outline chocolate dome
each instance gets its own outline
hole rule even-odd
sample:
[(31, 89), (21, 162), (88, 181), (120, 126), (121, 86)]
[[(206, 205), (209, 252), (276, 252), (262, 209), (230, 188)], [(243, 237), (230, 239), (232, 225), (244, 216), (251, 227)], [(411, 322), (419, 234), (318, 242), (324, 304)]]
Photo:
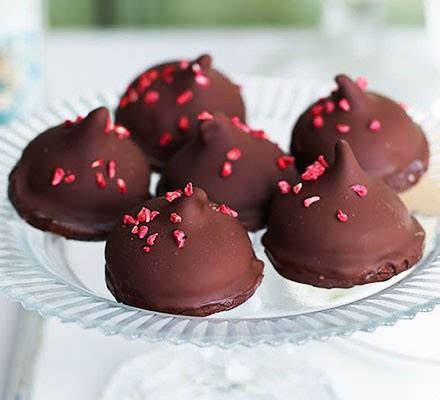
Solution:
[(429, 153), (427, 141), (419, 126), (415, 124), (400, 105), (388, 98), (365, 90), (366, 81), (359, 78), (355, 83), (345, 75), (336, 76), (337, 88), (329, 97), (321, 99), (312, 105), (301, 115), (292, 132), (291, 153), (295, 156), (298, 167), (303, 168), (310, 164), (322, 153), (331, 165), (334, 157), (333, 151), (336, 141), (341, 138), (349, 142), (361, 166), (368, 174), (381, 178), (396, 191), (403, 191), (416, 183), (426, 170), (428, 166)]
[(270, 202), (276, 190), (276, 183), (282, 179), (295, 179), (296, 171), (293, 162), (293, 157), (285, 155), (277, 145), (267, 140), (264, 132), (260, 130), (254, 130), (236, 118), (229, 118), (225, 114), (217, 112), (213, 114), (204, 113), (199, 126), (199, 132), (192, 141), (179, 150), (168, 164), (158, 188), (159, 194), (176, 187), (180, 187), (189, 181), (204, 189), (212, 201), (227, 204), (238, 212), (238, 217), (247, 229), (252, 231), (261, 228), (265, 225)]
[(116, 220), (123, 211), (148, 198), (149, 180), (150, 171), (147, 159), (138, 145), (129, 138), (129, 132), (121, 126), (112, 124), (108, 110), (104, 108), (97, 108), (85, 118), (78, 117), (76, 121), (67, 121), (42, 133), (29, 143), (9, 177), (9, 197), (19, 214), (32, 225), (44, 231), (49, 231), (72, 239), (87, 240), (103, 240), (111, 230)]
[(404, 205), (390, 187), (377, 178), (366, 175), (359, 166), (347, 142), (339, 140), (336, 145), (335, 160), (334, 165), (326, 170), (316, 174), (313, 178), (293, 186), (294, 191), (286, 181), (280, 186), (282, 193), (276, 196), (272, 205), (268, 225), (268, 229), (262, 240), (268, 255), (276, 269), (281, 275), (291, 280), (327, 288), (345, 287), (386, 280), (414, 265), (422, 256), (425, 234), (418, 222), (410, 216)]
[(162, 170), (171, 156), (184, 144), (192, 138), (196, 132), (198, 114), (206, 110), (215, 110), (224, 112), (230, 116), (237, 116), (243, 120), (245, 116), (245, 110), (239, 87), (233, 83), (221, 73), (212, 67), (211, 56), (204, 55), (191, 62), (185, 61), (176, 61), (152, 67), (143, 73), (132, 82), (121, 99), (116, 114), (116, 122), (125, 126), (133, 133), (133, 137), (139, 142), (150, 159), (153, 169)]
[(141, 308), (169, 313), (202, 316), (234, 308), (252, 296), (262, 279), (263, 262), (256, 260), (248, 235), (239, 222), (232, 216), (233, 212), (224, 205), (217, 205), (210, 203), (204, 191), (187, 184), (185, 189), (167, 193), (165, 197), (156, 198), (148, 201), (131, 210), (115, 227), (108, 239), (105, 250), (107, 286), (118, 301)]

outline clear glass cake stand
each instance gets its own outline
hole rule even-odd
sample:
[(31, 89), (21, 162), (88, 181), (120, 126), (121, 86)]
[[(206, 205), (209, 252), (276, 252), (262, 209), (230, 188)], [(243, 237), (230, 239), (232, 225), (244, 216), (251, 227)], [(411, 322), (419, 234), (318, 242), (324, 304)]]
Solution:
[[(312, 339), (323, 340), (332, 336), (347, 336), (357, 331), (373, 331), (379, 326), (395, 324), (398, 320), (412, 318), (419, 312), (432, 310), (440, 301), (440, 222), (435, 213), (418, 215), (427, 232), (427, 244), (423, 260), (410, 270), (386, 282), (348, 289), (319, 289), (285, 280), (276, 274), (265, 256), (259, 241), (261, 232), (251, 235), (257, 255), (265, 261), (265, 277), (262, 285), (248, 302), (233, 310), (203, 318), (171, 315), (134, 308), (116, 302), (105, 287), (104, 270), (103, 243), (88, 243), (72, 241), (33, 229), (19, 218), (6, 197), (8, 173), (20, 155), (23, 148), (34, 136), (48, 127), (65, 119), (84, 114), (96, 106), (105, 105), (113, 109), (117, 101), (117, 92), (103, 92), (66, 100), (59, 100), (38, 113), (0, 129), (0, 287), (10, 300), (20, 302), (26, 309), (37, 310), (42, 316), (55, 316), (66, 322), (75, 322), (85, 328), (97, 328), (105, 335), (120, 335), (132, 339), (140, 338), (153, 342), (190, 343), (200, 346), (218, 346), (226, 348), (236, 345), (253, 346), (258, 344), (279, 345), (287, 342), (299, 344)], [(272, 138), (286, 149), (293, 122), (308, 103), (328, 89), (322, 85), (294, 81), (241, 76), (243, 91), (247, 101), (249, 120), (252, 125), (266, 129)], [(413, 116), (426, 132), (430, 141), (432, 158), (430, 171), (421, 186), (434, 191), (421, 203), (432, 204), (440, 202), (440, 107), (435, 106), (427, 113), (411, 111)]]

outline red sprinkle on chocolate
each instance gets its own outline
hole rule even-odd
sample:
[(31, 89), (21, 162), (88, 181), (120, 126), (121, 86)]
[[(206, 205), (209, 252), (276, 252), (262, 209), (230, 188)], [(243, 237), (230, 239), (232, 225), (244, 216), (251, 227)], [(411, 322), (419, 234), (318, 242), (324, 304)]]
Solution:
[(180, 116), (178, 120), (178, 124), (177, 124), (180, 131), (187, 132), (189, 129), (189, 119), (187, 116), (183, 115), (184, 116)]
[(56, 186), (60, 184), (63, 180), (65, 176), (65, 172), (63, 168), (61, 168), (57, 167), (59, 168), (55, 168), (52, 179), (51, 184), (52, 186)]
[(124, 108), (128, 105), (129, 101), (128, 102), (128, 97), (124, 96), (123, 98), (122, 96), (119, 102), (119, 108), (123, 109)]
[(307, 166), (305, 171), (301, 176), (302, 179), (306, 181), (314, 181), (324, 174), (326, 167), (318, 160), (319, 161), (315, 161), (312, 165)]
[(78, 123), (82, 122), (84, 119), (84, 117), (79, 115), (76, 117), (76, 121), (74, 122)]
[(206, 88), (210, 85), (210, 81), (208, 77), (204, 75), (200, 74), (197, 74), (195, 78), (195, 82), (200, 86), (204, 88)]
[(373, 119), (369, 124), (369, 130), (375, 132), (380, 130), (382, 126), (381, 127), (381, 122), (377, 119)]
[(147, 75), (143, 74), (140, 77), (137, 85), (138, 91), (142, 92), (151, 85), (152, 81), (149, 79)]
[(278, 187), (281, 193), (282, 194), (284, 195), (289, 193), (291, 189), (291, 186), (287, 181), (283, 180), (278, 182)]
[(297, 184), (293, 187), (293, 192), (294, 194), (298, 194), (301, 190), (303, 186), (303, 185), (301, 182)]
[(127, 95), (129, 102), (135, 102), (137, 101), (139, 97), (137, 91), (133, 88), (129, 88)]
[(318, 196), (314, 196), (304, 199), (303, 203), (306, 208), (307, 208), (313, 204), (314, 203), (319, 201), (320, 199), (320, 197)]
[(155, 243), (155, 241), (158, 235), (158, 233), (154, 233), (154, 234), (149, 235), (146, 240), (146, 242), (149, 246), (153, 246)]
[(114, 129), (114, 125), (113, 123), (110, 114), (107, 118), (106, 123), (106, 127), (105, 125), (104, 131), (107, 135), (109, 133)]
[(193, 195), (194, 191), (193, 190), (193, 186), (191, 182), (189, 182), (185, 187), (183, 193), (184, 191), (184, 195), (188, 197)]
[(236, 211), (224, 204), (220, 204), (217, 209), (220, 213), (236, 218), (238, 217), (238, 212)]
[(70, 184), (74, 182), (75, 182), (76, 178), (75, 174), (69, 173), (65, 176), (64, 181), (65, 183)]
[(184, 247), (185, 243), (186, 237), (185, 233), (181, 230), (175, 229), (172, 234), (178, 248), (180, 249)]
[(322, 116), (315, 116), (312, 122), (314, 127), (316, 128), (320, 128), (324, 126), (324, 120)]
[(139, 233), (139, 229), (138, 225), (134, 225), (131, 231), (132, 234), (137, 234)]
[(140, 222), (144, 222), (149, 223), (151, 219), (151, 212), (148, 208), (144, 207), (143, 206), (139, 212), (138, 211), (137, 220)]
[(161, 147), (165, 147), (169, 145), (172, 141), (173, 138), (171, 134), (172, 133), (166, 132), (162, 134), (159, 139), (159, 146)]
[(338, 220), (342, 222), (346, 222), (348, 219), (347, 213), (346, 215), (341, 209), (338, 209), (336, 216)]
[(257, 130), (251, 129), (249, 133), (253, 138), (261, 140), (265, 140), (269, 138), (268, 137), (265, 131), (260, 129)]
[(285, 170), (291, 165), (294, 163), (294, 156), (284, 155), (277, 159), (277, 165), (280, 170)]
[(151, 250), (151, 248), (147, 246), (144, 246), (146, 247), (142, 247), (144, 248), (142, 249), (145, 253), (149, 253)]
[(114, 130), (116, 134), (118, 139), (126, 139), (130, 137), (131, 135), (131, 133), (128, 129), (121, 125), (115, 124), (114, 125)]
[(168, 202), (172, 202), (176, 199), (181, 197), (182, 196), (182, 192), (181, 190), (178, 190), (174, 191), (166, 192), (166, 193), (165, 197)]
[(121, 178), (118, 178), (116, 181), (117, 188), (118, 192), (122, 194), (127, 192), (127, 189), (125, 181)]
[(173, 75), (176, 69), (177, 68), (173, 65), (165, 65), (162, 70), (161, 73), (161, 78), (165, 83), (170, 84), (174, 82), (174, 77)]
[(214, 118), (213, 114), (207, 111), (202, 111), (204, 112), (199, 113), (197, 117), (198, 120), (201, 121), (208, 120), (212, 120)]
[(174, 212), (170, 214), (170, 221), (173, 223), (178, 223), (182, 222), (182, 217), (176, 213)]
[(323, 156), (322, 154), (318, 156), (318, 160), (322, 165), (324, 168), (328, 168), (329, 166), (329, 165), (326, 160), (325, 161), (324, 154)]
[(350, 132), (351, 129), (349, 125), (347, 124), (338, 123), (337, 125), (336, 123), (336, 130), (340, 133), (346, 133)]
[(187, 90), (178, 95), (176, 99), (176, 104), (179, 105), (183, 105), (189, 102), (193, 97), (193, 93), (191, 90)]
[(347, 112), (350, 111), (350, 105), (347, 99), (345, 98), (343, 98), (339, 100), (338, 105), (341, 109)]
[(311, 109), (311, 113), (313, 116), (317, 116), (321, 114), (323, 112), (324, 108), (325, 107), (321, 104), (315, 104)]
[(156, 80), (159, 76), (159, 74), (157, 70), (155, 69), (153, 69), (146, 72), (146, 76), (152, 81)]
[(240, 149), (236, 147), (232, 147), (226, 154), (226, 158), (230, 161), (236, 161), (240, 159), (242, 154)]
[(133, 225), (137, 225), (140, 223), (134, 217), (128, 214), (125, 214), (123, 217), (123, 224), (128, 225), (126, 224)]
[(358, 77), (355, 82), (358, 87), (363, 90), (366, 90), (368, 85), (368, 82), (366, 78), (364, 77)]
[(144, 96), (144, 103), (148, 105), (151, 105), (159, 101), (160, 96), (159, 92), (154, 90), (150, 90), (146, 92)]
[(74, 123), (74, 122), (68, 119), (66, 120), (65, 120), (63, 125), (64, 125), (65, 128), (67, 128), (71, 127)]
[(112, 160), (111, 159), (108, 163), (107, 168), (107, 172), (110, 179), (113, 179), (116, 175), (116, 161)]
[(190, 64), (188, 60), (181, 60), (179, 63), (179, 68), (183, 70), (189, 69), (188, 68)]
[(327, 114), (334, 112), (335, 108), (335, 103), (332, 101), (329, 100), (325, 102), (325, 110)]
[(140, 239), (146, 238), (145, 237), (147, 234), (149, 229), (148, 226), (144, 225), (143, 225), (139, 227), (139, 233), (138, 235)]
[(101, 188), (105, 188), (107, 185), (105, 178), (103, 174), (104, 173), (98, 172), (95, 174), (97, 185)]
[(221, 172), (221, 176), (224, 177), (229, 177), (232, 173), (232, 163), (228, 161), (225, 161), (222, 166)]
[(155, 218), (157, 217), (155, 216), (157, 216), (161, 213), (158, 211), (151, 211), (151, 215), (150, 217), (152, 222)]
[(364, 197), (366, 196), (368, 192), (367, 188), (363, 185), (359, 184), (355, 184), (351, 186), (350, 185), (350, 189), (354, 191), (359, 197)]
[(91, 163), (91, 168), (95, 168), (103, 166), (104, 162), (102, 159), (98, 159), (96, 160)]
[(252, 129), (246, 124), (242, 122), (238, 116), (235, 116), (231, 117), (231, 122), (237, 127), (247, 133), (251, 133)]

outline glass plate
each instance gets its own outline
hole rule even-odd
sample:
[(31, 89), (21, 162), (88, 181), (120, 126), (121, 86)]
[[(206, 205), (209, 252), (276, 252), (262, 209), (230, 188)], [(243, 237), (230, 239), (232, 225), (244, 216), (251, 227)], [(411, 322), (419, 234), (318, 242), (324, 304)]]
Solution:
[[(391, 325), (401, 318), (413, 318), (417, 312), (432, 310), (440, 301), (440, 222), (437, 216), (418, 215), (427, 233), (427, 244), (423, 260), (410, 270), (386, 282), (370, 284), (350, 289), (321, 289), (288, 281), (280, 277), (273, 269), (260, 244), (261, 231), (251, 235), (257, 256), (265, 262), (265, 277), (261, 286), (250, 300), (233, 310), (203, 318), (171, 315), (139, 309), (115, 302), (105, 286), (103, 244), (72, 241), (34, 229), (19, 218), (6, 197), (8, 173), (20, 155), (23, 147), (38, 133), (62, 120), (85, 114), (96, 106), (105, 105), (112, 109), (118, 102), (117, 92), (104, 92), (68, 100), (60, 100), (39, 113), (17, 121), (0, 129), (0, 288), (11, 300), (21, 302), (26, 309), (37, 310), (42, 316), (55, 316), (66, 322), (75, 322), (85, 328), (97, 328), (105, 335), (119, 334), (131, 339), (142, 338), (151, 341), (166, 340), (175, 343), (189, 342), (202, 346), (215, 345), (226, 347), (237, 344), (250, 346), (261, 343), (276, 345), (286, 342), (301, 343), (311, 339), (323, 339), (337, 335), (348, 335), (359, 330), (372, 331), (380, 325)], [(274, 140), (287, 149), (291, 127), (300, 113), (311, 101), (327, 91), (327, 86), (288, 80), (241, 76), (242, 85), (251, 125), (266, 129)], [(428, 114), (412, 111), (413, 116), (422, 126), (430, 139), (432, 156), (430, 172), (421, 185), (435, 187), (434, 194), (426, 198), (426, 205), (439, 200), (440, 162), (440, 107), (434, 106)]]

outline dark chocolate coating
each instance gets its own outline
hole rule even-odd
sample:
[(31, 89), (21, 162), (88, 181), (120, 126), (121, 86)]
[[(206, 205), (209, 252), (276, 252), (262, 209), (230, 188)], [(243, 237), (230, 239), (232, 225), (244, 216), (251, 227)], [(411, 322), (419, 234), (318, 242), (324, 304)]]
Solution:
[[(203, 190), (196, 188), (190, 197), (183, 195), (170, 203), (163, 197), (152, 199), (131, 210), (130, 215), (136, 217), (141, 208), (145, 207), (160, 214), (147, 224), (141, 223), (137, 226), (148, 225), (148, 234), (142, 239), (132, 233), (133, 224), (118, 223), (108, 238), (105, 251), (107, 286), (117, 300), (126, 304), (154, 311), (199, 316), (204, 316), (234, 308), (252, 296), (262, 279), (263, 263), (255, 257), (248, 235), (239, 222), (234, 218), (215, 210)], [(182, 231), (187, 235), (182, 249), (178, 247), (173, 235), (175, 228)], [(148, 235), (158, 233), (156, 240), (147, 254), (143, 251)], [(178, 224), (170, 221), (171, 213), (176, 213), (183, 219)]]
[[(253, 231), (265, 227), (270, 202), (276, 190), (276, 183), (282, 179), (294, 179), (297, 171), (292, 163), (283, 171), (277, 165), (278, 158), (286, 156), (277, 145), (266, 139), (256, 138), (234, 125), (229, 117), (222, 113), (215, 112), (212, 120), (201, 121), (198, 135), (188, 144), (178, 151), (168, 164), (158, 188), (158, 194), (183, 186), (185, 182), (190, 181), (207, 192), (208, 196), (213, 202), (226, 204), (238, 212), (238, 218), (248, 230)], [(241, 153), (239, 160), (228, 160), (227, 153), (232, 149), (238, 149)], [(229, 161), (232, 167), (232, 172), (230, 176), (224, 177), (221, 173), (224, 163)]]
[[(138, 145), (129, 138), (119, 138), (115, 131), (106, 129), (109, 119), (109, 111), (104, 108), (98, 108), (80, 122), (73, 123), (67, 127), (63, 124), (51, 128), (33, 139), (24, 150), (21, 158), (12, 171), (9, 178), (9, 198), (21, 217), (36, 228), (58, 234), (70, 239), (87, 240), (104, 240), (111, 230), (117, 218), (127, 209), (149, 197), (150, 168), (146, 157)], [(58, 185), (52, 185), (55, 168), (63, 168), (67, 177), (71, 172), (75, 178), (74, 182), (66, 183), (63, 179)], [(116, 162), (115, 175), (111, 180), (108, 174), (108, 163), (111, 159)], [(122, 179), (126, 186), (126, 192), (121, 194), (118, 188), (118, 179)], [(96, 174), (101, 173), (107, 187), (99, 187)], [(102, 160), (103, 165), (92, 168), (92, 163), (97, 160)]]
[[(267, 253), (277, 271), (287, 279), (316, 286), (328, 288), (340, 287), (345, 288), (378, 281), (384, 281), (414, 265), (422, 257), (425, 235), (424, 230), (414, 218), (410, 216), (405, 206), (391, 188), (377, 178), (366, 175), (357, 162), (347, 142), (339, 140), (336, 145), (335, 163), (316, 181), (303, 182), (302, 190), (297, 194), (277, 195), (272, 205), (266, 234), (261, 238)], [(350, 187), (357, 184), (365, 186), (368, 192), (364, 198), (360, 196)], [(320, 200), (305, 208), (303, 201), (313, 196), (319, 196)], [(336, 217), (340, 208), (349, 219), (343, 222)]]
[[(429, 151), (427, 141), (419, 126), (414, 123), (401, 106), (389, 98), (363, 90), (358, 85), (345, 75), (335, 77), (338, 87), (328, 98), (322, 99), (308, 108), (299, 118), (293, 130), (290, 151), (296, 158), (298, 167), (303, 169), (314, 161), (322, 153), (331, 164), (334, 158), (333, 150), (337, 139), (343, 139), (349, 142), (361, 166), (368, 174), (381, 178), (397, 192), (403, 191), (416, 183), (427, 169), (429, 158)], [(325, 105), (326, 100), (334, 103), (334, 112), (329, 112), (324, 109), (320, 115), (323, 120), (323, 127), (315, 127), (313, 123), (313, 107), (319, 104)], [(340, 133), (336, 128), (337, 123), (350, 126), (350, 131), (346, 133)], [(338, 104), (341, 99), (347, 99), (350, 110), (345, 112)], [(381, 126), (375, 129), (369, 125), (376, 119)]]
[[(125, 126), (133, 133), (133, 137), (139, 142), (148, 156), (154, 170), (161, 171), (165, 166), (170, 157), (184, 144), (188, 142), (196, 133), (197, 122), (197, 115), (204, 111), (221, 111), (230, 116), (237, 116), (243, 121), (245, 117), (245, 108), (240, 92), (240, 88), (212, 66), (211, 56), (203, 55), (191, 63), (171, 62), (153, 67), (143, 73), (132, 82), (123, 96), (116, 112), (116, 122)], [(181, 105), (176, 103), (178, 96), (189, 90), (193, 93), (192, 99)], [(198, 68), (201, 70), (200, 76), (208, 77), (209, 83), (206, 88), (195, 81), (197, 74), (193, 71)], [(147, 92), (158, 92), (159, 98), (151, 104), (147, 104), (144, 99)], [(154, 80), (147, 87), (143, 84), (147, 76), (151, 76), (152, 71), (157, 71), (158, 78)], [(184, 129), (179, 128), (179, 119), (182, 115), (188, 118), (188, 127)], [(171, 140), (167, 145), (161, 144), (161, 139), (165, 133), (169, 133)], [(163, 78), (163, 71), (175, 69)], [(137, 100), (129, 102), (130, 94)]]

